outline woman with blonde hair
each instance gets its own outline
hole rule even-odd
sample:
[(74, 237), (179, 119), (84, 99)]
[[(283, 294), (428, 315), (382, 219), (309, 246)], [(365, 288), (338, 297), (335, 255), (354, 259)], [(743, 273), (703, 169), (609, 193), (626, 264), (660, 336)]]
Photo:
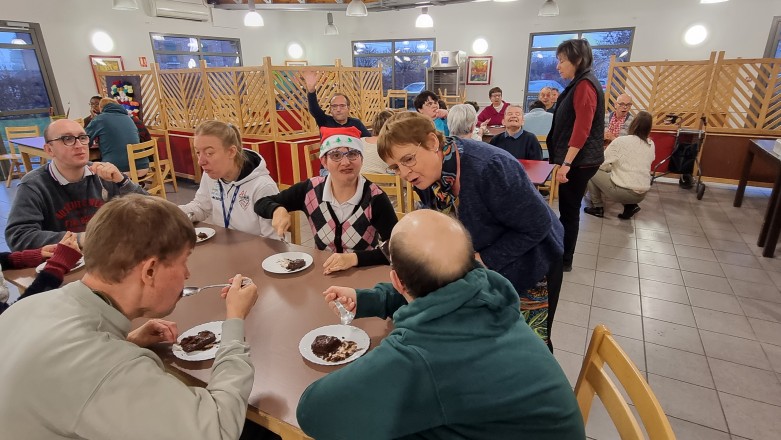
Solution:
[(242, 149), (240, 132), (234, 125), (216, 121), (204, 121), (195, 130), (194, 147), (198, 161), (204, 172), (200, 185), (193, 200), (189, 204), (179, 206), (193, 221), (203, 221), (220, 226), (266, 237), (279, 238), (269, 220), (258, 218), (253, 209), (255, 202), (267, 196), (279, 194), (278, 187), (270, 176), (265, 160), (255, 151)]

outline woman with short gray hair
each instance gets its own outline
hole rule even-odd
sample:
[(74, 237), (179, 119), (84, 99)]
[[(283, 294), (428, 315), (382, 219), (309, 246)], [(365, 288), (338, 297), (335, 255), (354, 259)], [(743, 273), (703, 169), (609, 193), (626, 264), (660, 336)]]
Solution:
[(466, 104), (457, 104), (450, 108), (447, 118), (447, 123), (450, 135), (468, 139), (472, 139), (480, 141), (482, 140), (480, 133), (476, 131), (477, 112), (472, 105)]

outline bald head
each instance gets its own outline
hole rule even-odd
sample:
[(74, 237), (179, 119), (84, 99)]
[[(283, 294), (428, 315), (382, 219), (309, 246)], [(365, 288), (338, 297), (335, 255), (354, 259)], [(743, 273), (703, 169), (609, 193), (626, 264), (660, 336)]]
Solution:
[(622, 117), (626, 115), (629, 111), (632, 105), (633, 101), (632, 97), (627, 94), (620, 94), (616, 99), (615, 113)]
[(64, 135), (70, 135), (77, 136), (85, 133), (83, 127), (78, 123), (69, 119), (59, 119), (50, 123), (44, 131), (44, 138), (46, 141), (60, 137)]
[(399, 278), (412, 296), (421, 297), (450, 283), (463, 277), (473, 266), (474, 252), (469, 234), (460, 222), (446, 215), (433, 210), (418, 210), (408, 214), (394, 227), (390, 245), (391, 263)]

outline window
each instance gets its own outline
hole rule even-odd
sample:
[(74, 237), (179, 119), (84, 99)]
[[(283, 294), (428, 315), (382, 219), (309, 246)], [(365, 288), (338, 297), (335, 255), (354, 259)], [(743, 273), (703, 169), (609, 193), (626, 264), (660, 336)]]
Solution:
[(765, 58), (781, 58), (781, 16), (776, 16), (778, 17), (774, 17), (772, 26), (765, 53)]
[(435, 50), (435, 39), (424, 39), (420, 40), (394, 40), (372, 41), (353, 41), (352, 45), (353, 53), (353, 67), (376, 67), (382, 63), (383, 90), (396, 89), (403, 89), (408, 91), (411, 96), (416, 95), (425, 88), (426, 69), (430, 66), (430, 53)]
[(200, 60), (205, 60), (208, 67), (237, 67), (242, 66), (240, 40), (236, 39), (164, 34), (151, 33), (152, 45), (155, 58), (161, 69), (171, 69), (194, 68), (198, 66)]
[(559, 44), (566, 40), (580, 38), (587, 39), (592, 47), (594, 59), (593, 70), (605, 90), (606, 86), (611, 55), (615, 55), (618, 61), (628, 61), (630, 57), (634, 32), (634, 28), (609, 29), (578, 31), (570, 31), (554, 33), (534, 33), (530, 35), (529, 59), (525, 97), (526, 107), (537, 98), (539, 91), (544, 87), (556, 87), (561, 92), (569, 82), (561, 78), (556, 68), (557, 63), (556, 50)]

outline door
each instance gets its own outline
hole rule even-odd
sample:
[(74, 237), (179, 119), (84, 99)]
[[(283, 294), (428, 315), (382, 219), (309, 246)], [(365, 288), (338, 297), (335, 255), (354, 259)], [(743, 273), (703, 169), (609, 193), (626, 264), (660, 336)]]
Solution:
[[(3, 140), (1, 147), (4, 153), (8, 151), (8, 145), (5, 139), (5, 127), (37, 125), (41, 131), (50, 123), (50, 114), (62, 114), (63, 110), (38, 24), (7, 21), (0, 20), (0, 136)], [(8, 162), (4, 162), (1, 172), (5, 174)]]

